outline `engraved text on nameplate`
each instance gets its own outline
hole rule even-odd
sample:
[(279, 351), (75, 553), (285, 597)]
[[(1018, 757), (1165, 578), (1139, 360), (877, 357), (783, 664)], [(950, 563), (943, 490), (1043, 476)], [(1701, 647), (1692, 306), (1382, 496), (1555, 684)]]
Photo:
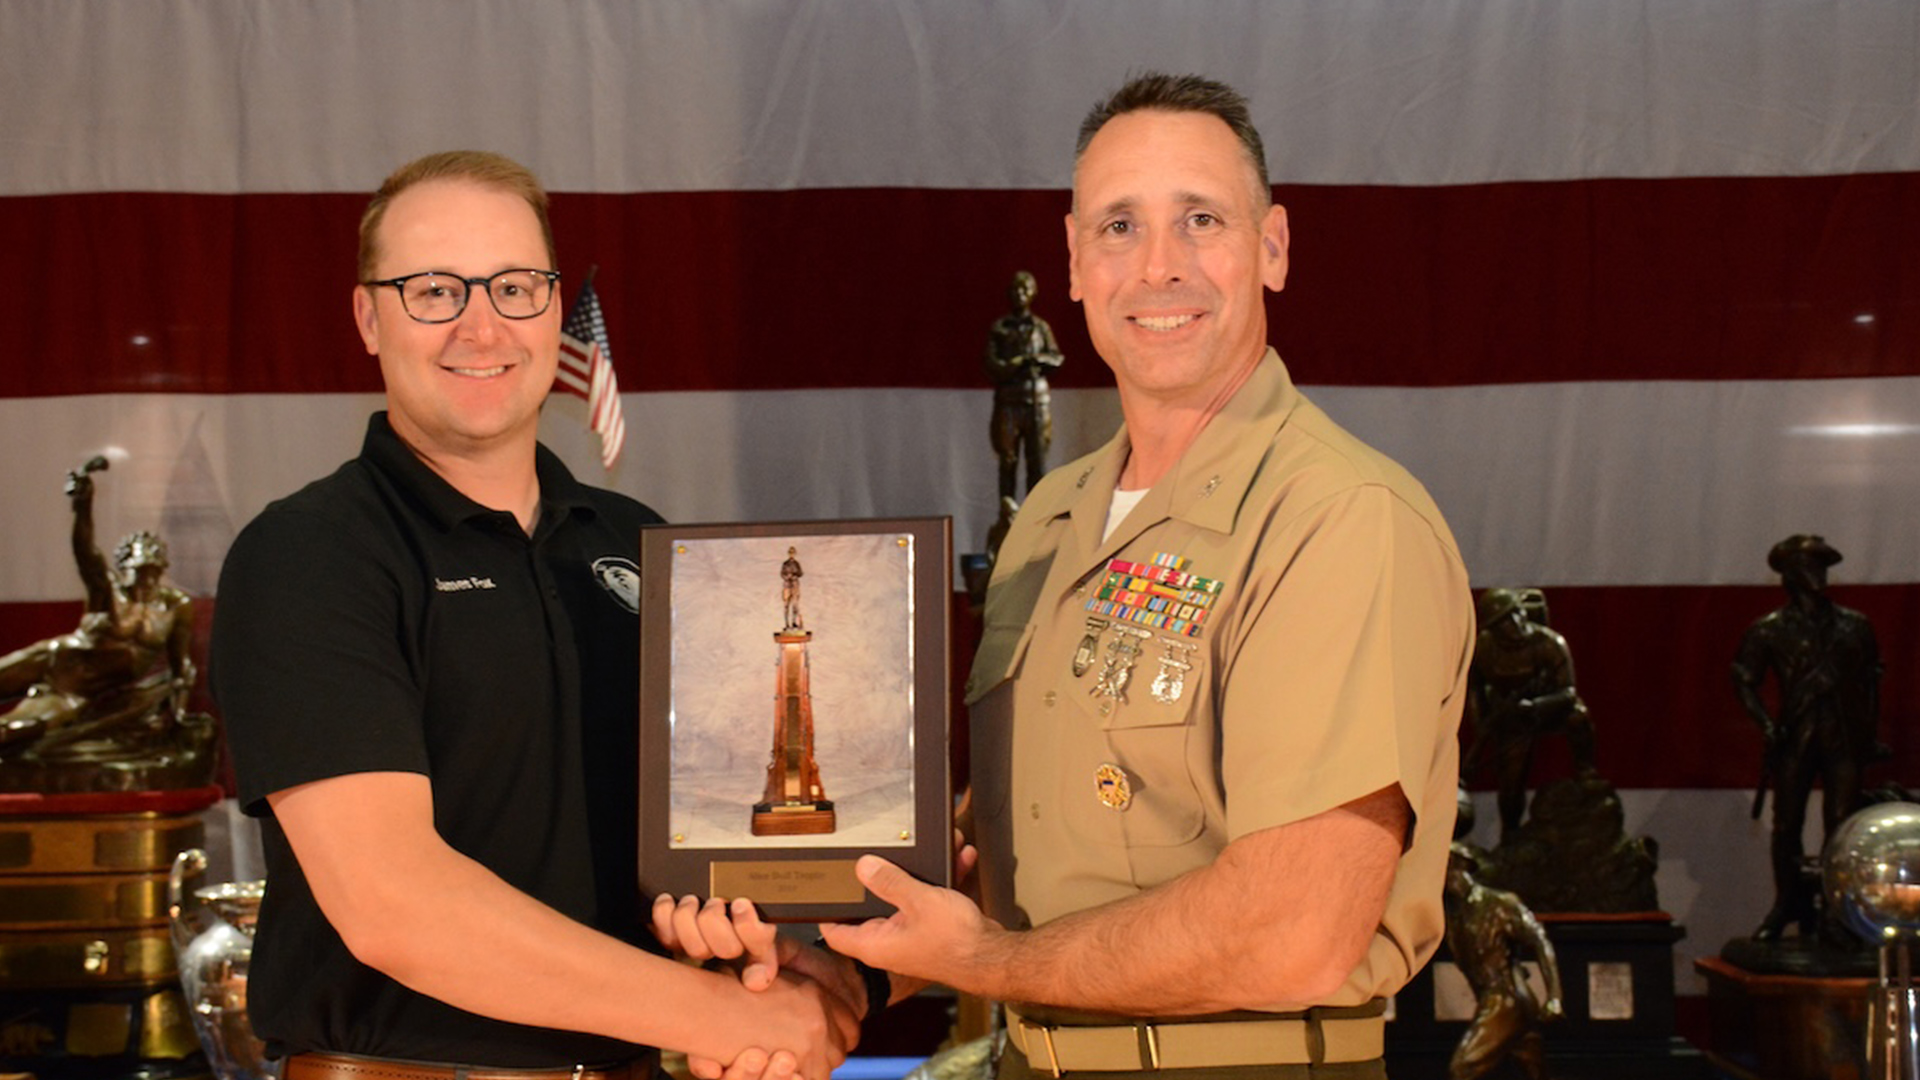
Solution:
[(867, 894), (854, 873), (855, 860), (716, 860), (710, 864), (710, 895), (724, 898), (747, 897), (759, 903), (860, 903)]

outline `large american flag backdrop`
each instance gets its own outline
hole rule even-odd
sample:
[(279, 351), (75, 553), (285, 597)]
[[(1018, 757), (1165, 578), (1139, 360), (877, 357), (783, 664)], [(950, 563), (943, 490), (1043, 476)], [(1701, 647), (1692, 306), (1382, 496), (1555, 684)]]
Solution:
[(1631, 825), (1662, 843), (1661, 900), (1690, 928), (1689, 956), (1751, 928), (1768, 904), (1764, 829), (1745, 814), (1760, 750), (1729, 689), (1728, 664), (1741, 628), (1782, 599), (1763, 559), (1790, 532), (1821, 532), (1844, 553), (1833, 594), (1875, 620), (1886, 655), (1884, 735), (1897, 754), (1876, 778), (1920, 782), (1920, 7), (1903, 0), (1297, 2), (835, 0), (707, 3), (338, 0), (316, 5), (180, 0), (127, 4), (0, 0), (0, 327), (0, 650), (73, 627), (81, 589), (68, 552), (62, 473), (103, 448), (101, 536), (157, 525), (173, 543), (175, 581), (208, 600), (227, 542), (260, 507), (353, 455), (380, 383), (349, 322), (355, 226), (366, 193), (401, 160), (453, 146), (497, 149), (533, 165), (552, 189), (561, 268), (575, 288), (593, 264), (624, 392), (627, 451), (606, 473), (577, 398), (555, 395), (543, 428), (577, 472), (640, 497), (678, 521), (953, 514), (961, 549), (978, 548), (995, 508), (981, 349), (1015, 270), (1032, 270), (1063, 349), (1054, 461), (1091, 449), (1118, 420), (1109, 380), (1066, 293), (1062, 228), (1077, 118), (1104, 91), (1141, 67), (1211, 72), (1250, 93), (1295, 235), (1290, 287), (1271, 301), (1274, 344), (1329, 412), (1421, 475), (1453, 522), (1477, 585), (1542, 585), (1573, 649), (1606, 774), (1624, 789)]

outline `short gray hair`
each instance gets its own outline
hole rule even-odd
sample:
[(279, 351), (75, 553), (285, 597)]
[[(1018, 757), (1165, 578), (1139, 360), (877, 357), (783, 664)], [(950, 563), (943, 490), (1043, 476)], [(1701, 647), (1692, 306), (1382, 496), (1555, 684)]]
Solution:
[(1224, 83), (1193, 74), (1178, 75), (1149, 71), (1133, 76), (1114, 93), (1096, 103), (1085, 117), (1078, 132), (1074, 159), (1076, 167), (1096, 134), (1111, 119), (1135, 111), (1195, 112), (1213, 116), (1225, 123), (1241, 143), (1256, 174), (1262, 202), (1271, 201), (1271, 187), (1262, 138), (1252, 122), (1247, 98)]

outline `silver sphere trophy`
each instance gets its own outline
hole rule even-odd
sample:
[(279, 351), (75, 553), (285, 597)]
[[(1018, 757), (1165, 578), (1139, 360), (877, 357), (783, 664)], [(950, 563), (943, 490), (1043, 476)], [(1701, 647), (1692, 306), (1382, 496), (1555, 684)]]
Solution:
[(1879, 991), (1872, 1002), (1868, 1026), (1868, 1075), (1886, 1080), (1920, 1080), (1920, 1021), (1916, 1021), (1913, 945), (1920, 937), (1920, 804), (1892, 801), (1868, 807), (1844, 821), (1831, 835), (1823, 855), (1824, 886), (1831, 909), (1839, 911), (1848, 927), (1879, 947)]

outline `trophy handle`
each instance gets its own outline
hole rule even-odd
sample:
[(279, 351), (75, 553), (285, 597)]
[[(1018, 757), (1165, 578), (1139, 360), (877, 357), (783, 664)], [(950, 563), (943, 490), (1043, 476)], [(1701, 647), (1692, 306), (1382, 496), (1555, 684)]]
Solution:
[(207, 858), (203, 849), (189, 848), (177, 854), (170, 871), (168, 882), (168, 910), (171, 935), (177, 956), (184, 956), (186, 949), (200, 933), (199, 917), (205, 906), (189, 898), (188, 883), (204, 880), (207, 869)]

